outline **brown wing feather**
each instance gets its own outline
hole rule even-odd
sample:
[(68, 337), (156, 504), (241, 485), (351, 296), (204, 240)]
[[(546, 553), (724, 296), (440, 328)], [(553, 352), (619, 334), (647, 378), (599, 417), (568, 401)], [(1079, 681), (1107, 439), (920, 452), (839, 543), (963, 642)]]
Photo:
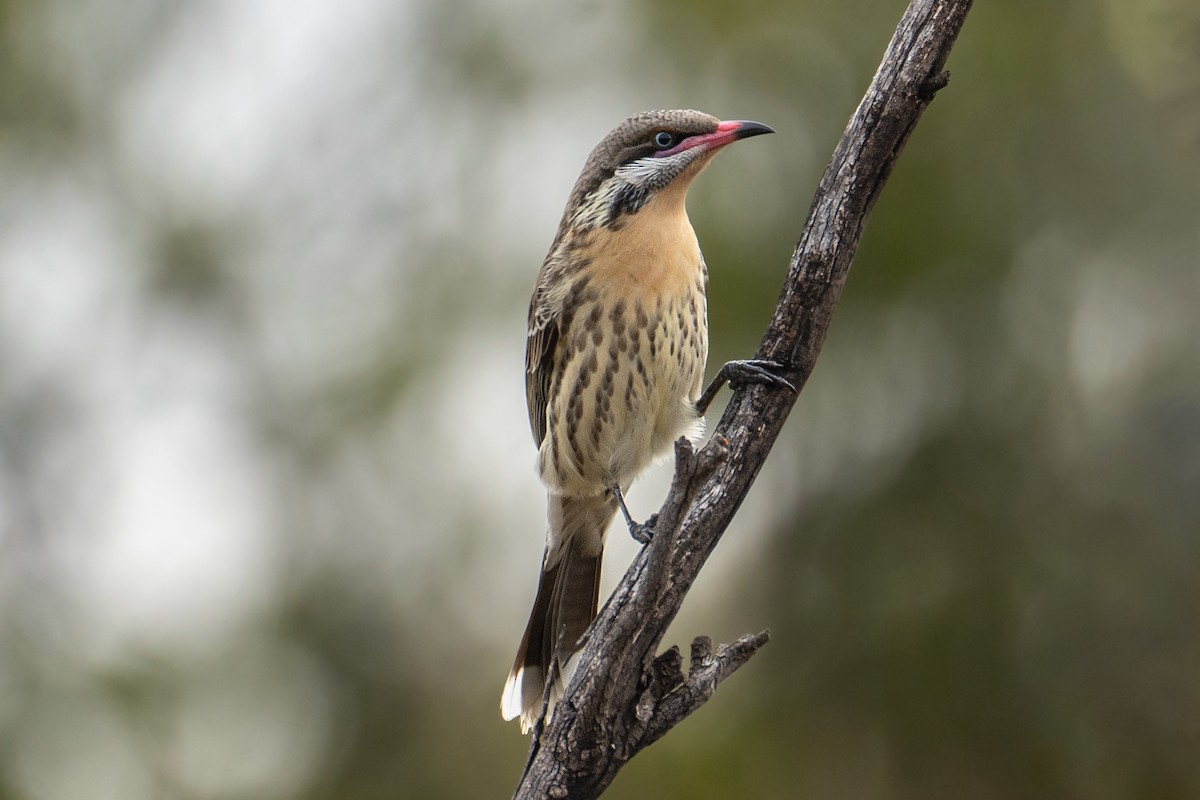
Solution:
[(536, 445), (540, 446), (546, 435), (546, 410), (554, 370), (555, 354), (559, 331), (558, 319), (549, 309), (538, 303), (542, 295), (539, 291), (534, 296), (530, 309), (526, 357), (526, 379), (527, 401), (530, 423)]

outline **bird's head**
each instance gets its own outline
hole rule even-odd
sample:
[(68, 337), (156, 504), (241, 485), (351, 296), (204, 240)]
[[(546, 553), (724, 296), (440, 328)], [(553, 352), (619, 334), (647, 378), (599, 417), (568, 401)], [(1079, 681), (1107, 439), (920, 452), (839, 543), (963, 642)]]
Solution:
[(725, 121), (694, 110), (662, 110), (641, 113), (626, 120), (614, 129), (593, 149), (577, 182), (568, 205), (564, 225), (579, 231), (611, 225), (626, 215), (635, 213), (655, 196), (669, 188), (677, 192), (681, 203), (688, 184), (720, 148), (737, 140), (773, 132), (768, 126), (752, 121)]

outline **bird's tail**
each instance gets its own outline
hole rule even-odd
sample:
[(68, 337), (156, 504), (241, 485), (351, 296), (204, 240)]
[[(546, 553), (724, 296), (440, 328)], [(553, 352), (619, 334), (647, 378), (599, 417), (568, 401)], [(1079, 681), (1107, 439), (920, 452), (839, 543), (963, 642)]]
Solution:
[(540, 717), (548, 680), (551, 684), (547, 717), (560, 696), (569, 676), (568, 662), (579, 646), (579, 640), (597, 614), (604, 533), (616, 510), (615, 498), (608, 492), (602, 495), (587, 497), (569, 497), (552, 494), (549, 499), (550, 533), (533, 609), (502, 695), (501, 710), (504, 719), (510, 720), (519, 716), (523, 732), (528, 732)]

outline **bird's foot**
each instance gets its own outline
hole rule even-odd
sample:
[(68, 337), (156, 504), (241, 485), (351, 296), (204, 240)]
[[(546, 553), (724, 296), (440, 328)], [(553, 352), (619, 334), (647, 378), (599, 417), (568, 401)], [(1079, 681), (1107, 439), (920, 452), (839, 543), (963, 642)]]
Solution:
[(786, 388), (795, 393), (796, 387), (779, 373), (786, 371), (786, 366), (779, 362), (762, 359), (749, 359), (728, 361), (721, 367), (716, 376), (698, 400), (696, 406), (699, 413), (704, 414), (718, 392), (727, 382), (734, 391), (748, 384), (758, 383), (778, 388)]
[(755, 359), (735, 360), (724, 363), (718, 373), (718, 377), (728, 382), (732, 389), (737, 389), (748, 383), (758, 383), (780, 388), (787, 388), (795, 393), (796, 387), (780, 374), (786, 367), (782, 364), (773, 360)]
[(621, 490), (619, 486), (614, 485), (610, 490), (614, 494), (629, 530), (631, 537), (640, 544), (645, 545), (649, 543), (653, 535), (658, 516), (657, 513), (653, 514), (643, 523), (636, 522), (632, 517), (627, 507)]
[(630, 534), (634, 540), (643, 545), (649, 544), (654, 534), (658, 518), (658, 514), (654, 512), (645, 522), (639, 523), (635, 522), (631, 519), (627, 519), (629, 527)]

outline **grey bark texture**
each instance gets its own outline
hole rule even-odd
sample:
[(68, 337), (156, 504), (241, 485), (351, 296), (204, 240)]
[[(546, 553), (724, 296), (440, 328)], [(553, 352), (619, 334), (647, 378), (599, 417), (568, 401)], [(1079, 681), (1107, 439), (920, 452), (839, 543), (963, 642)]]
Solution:
[[(748, 385), (735, 393), (708, 443), (697, 452), (682, 439), (676, 446), (676, 468), (672, 487), (657, 517), (653, 539), (638, 555), (589, 630), (577, 667), (549, 724), (533, 730), (528, 762), (514, 799), (559, 798), (590, 800), (601, 795), (628, 759), (658, 739), (707, 700), (720, 682), (749, 660), (768, 639), (766, 631), (715, 648), (706, 636), (693, 641), (687, 674), (677, 647), (655, 653), (698, 573), (732, 519), (766, 459), (797, 396), (790, 391)], [(822, 177), (770, 323), (755, 357), (785, 364), (785, 377), (802, 390), (815, 364), (868, 215), (908, 137), (937, 90), (946, 85), (945, 62), (972, 3), (968, 0), (911, 0), (867, 92), (847, 126)]]

